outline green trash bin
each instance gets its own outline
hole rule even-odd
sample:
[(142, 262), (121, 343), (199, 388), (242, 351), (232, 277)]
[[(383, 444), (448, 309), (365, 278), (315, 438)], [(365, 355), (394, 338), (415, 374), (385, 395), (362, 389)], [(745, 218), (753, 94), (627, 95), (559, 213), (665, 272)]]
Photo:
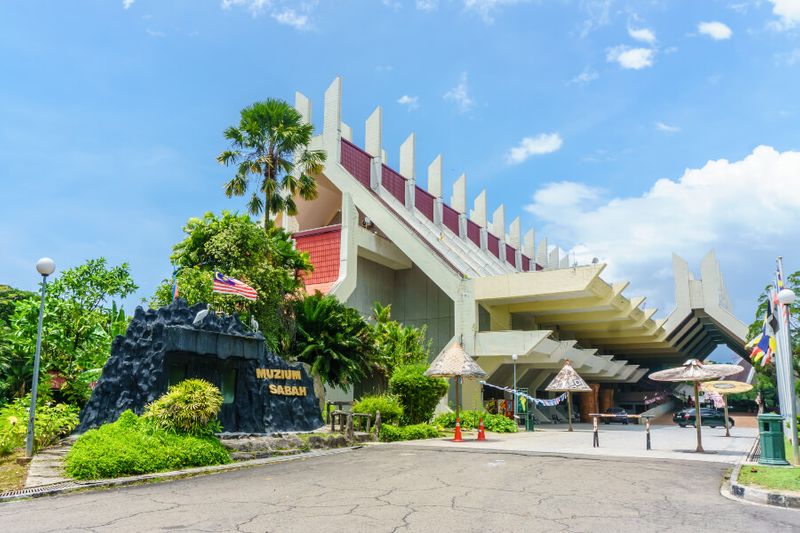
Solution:
[(535, 419), (532, 412), (528, 412), (530, 413), (527, 413), (526, 422), (526, 431), (534, 431), (535, 429)]
[(757, 417), (758, 421), (761, 452), (759, 460), (759, 464), (772, 465), (788, 465), (785, 455), (785, 451), (783, 425), (783, 416), (776, 414), (762, 414)]

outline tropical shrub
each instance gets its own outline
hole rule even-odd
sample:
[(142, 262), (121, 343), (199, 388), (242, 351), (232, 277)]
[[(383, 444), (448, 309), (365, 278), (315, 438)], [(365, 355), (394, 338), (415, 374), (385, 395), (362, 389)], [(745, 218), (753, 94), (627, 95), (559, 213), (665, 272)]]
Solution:
[(418, 328), (404, 325), (391, 319), (391, 305), (382, 306), (379, 302), (375, 302), (372, 312), (372, 318), (375, 322), (372, 327), (375, 349), (375, 365), (387, 376), (391, 376), (395, 368), (405, 365), (426, 363), (429, 357), (432, 341), (426, 338), (426, 327), (424, 326)]
[[(79, 421), (79, 409), (75, 406), (67, 404), (38, 403), (36, 412), (34, 432), (34, 449), (37, 450), (52, 445), (60, 439), (70, 434)], [(30, 402), (30, 394), (24, 398), (18, 399), (0, 409), (0, 455), (5, 455), (25, 444)]]
[(398, 366), (394, 371), (389, 382), (390, 391), (397, 395), (403, 408), (402, 421), (404, 425), (416, 424), (428, 422), (432, 417), (436, 406), (440, 399), (447, 393), (448, 387), (447, 380), (440, 378), (431, 378), (424, 375), (428, 365), (422, 364)]
[[(480, 418), (483, 418), (484, 424), (484, 428), (488, 431), (500, 433), (508, 433), (517, 431), (517, 427), (513, 420), (501, 415), (493, 414), (483, 411), (460, 411), (461, 425), (461, 429), (474, 429), (479, 428)], [(435, 418), (434, 423), (440, 427), (451, 428), (455, 428), (456, 418), (456, 413), (445, 413)]]
[(420, 424), (401, 426), (396, 426), (389, 424), (382, 424), (380, 434), (380, 440), (384, 442), (389, 442), (437, 438), (439, 435), (438, 427), (425, 423)]
[(296, 335), (290, 351), (292, 357), (296, 360), (310, 365), (313, 374), (318, 375), (322, 381), (331, 386), (339, 386), (347, 389), (352, 384), (367, 377), (373, 366), (373, 341), (370, 328), (358, 311), (343, 304), (335, 297), (317, 292), (295, 302)]
[(88, 431), (80, 436), (66, 456), (66, 472), (71, 477), (84, 480), (116, 477), (227, 463), (231, 462), (230, 455), (216, 437), (179, 434), (161, 429), (144, 417), (140, 418), (129, 410), (121, 414), (117, 421)]
[(221, 429), (216, 418), (224, 401), (218, 387), (202, 379), (188, 379), (170, 387), (166, 393), (146, 407), (144, 417), (162, 430), (198, 436), (208, 436)]
[(403, 413), (403, 409), (397, 397), (390, 395), (376, 395), (372, 396), (364, 396), (355, 403), (352, 410), (356, 413), (372, 414), (374, 422), (376, 412), (380, 411), (382, 423), (395, 424), (400, 422)]

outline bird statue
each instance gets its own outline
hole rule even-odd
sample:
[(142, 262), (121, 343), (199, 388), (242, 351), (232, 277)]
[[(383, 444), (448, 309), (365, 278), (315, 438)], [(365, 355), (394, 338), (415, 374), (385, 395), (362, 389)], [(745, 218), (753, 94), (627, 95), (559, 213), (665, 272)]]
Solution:
[(253, 332), (258, 332), (260, 329), (259, 323), (255, 320), (255, 318), (251, 316), (250, 319), (250, 326)]
[(198, 312), (195, 317), (193, 321), (192, 325), (196, 327), (201, 325), (206, 316), (209, 314), (209, 309), (207, 308)]

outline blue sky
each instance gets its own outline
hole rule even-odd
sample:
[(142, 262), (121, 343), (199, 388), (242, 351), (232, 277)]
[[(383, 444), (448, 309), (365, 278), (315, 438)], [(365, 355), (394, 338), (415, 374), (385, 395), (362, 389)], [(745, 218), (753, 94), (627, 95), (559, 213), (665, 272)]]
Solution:
[(185, 221), (206, 211), (242, 210), (243, 200), (225, 198), (221, 186), (230, 173), (215, 162), (215, 155), (226, 147), (221, 131), (237, 121), (240, 108), (270, 96), (292, 100), (296, 89), (311, 97), (320, 120), (322, 92), (337, 74), (344, 78), (344, 120), (353, 127), (356, 142), (363, 144), (363, 122), (377, 104), (384, 108), (384, 143), (391, 164), (396, 166), (400, 144), (412, 130), (417, 134), (418, 176), (439, 152), (445, 156), (445, 191), (461, 172), (467, 172), (469, 198), (487, 188), (490, 211), (504, 202), (509, 222), (515, 215), (583, 262), (597, 256), (609, 262), (608, 279), (631, 279), (628, 295), (643, 294), (665, 314), (672, 307), (670, 252), (682, 253), (695, 269), (706, 250), (717, 249), (738, 316), (750, 322), (754, 295), (769, 282), (775, 255), (785, 254), (788, 270), (799, 269), (800, 177), (800, 0), (658, 1), (588, 0), (325, 0), (298, 2), (279, 0), (178, 1), (4, 2), (0, 8), (0, 174), (3, 201), (0, 213), (0, 282), (33, 289), (36, 258), (49, 254), (62, 269), (98, 255), (130, 263), (143, 298), (170, 272), (168, 257)]

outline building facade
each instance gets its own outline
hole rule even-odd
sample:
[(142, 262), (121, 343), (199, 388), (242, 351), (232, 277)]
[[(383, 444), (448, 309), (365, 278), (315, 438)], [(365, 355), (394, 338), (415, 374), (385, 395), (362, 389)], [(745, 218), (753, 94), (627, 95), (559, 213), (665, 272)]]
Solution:
[[(513, 367), (512, 355), (516, 355), (517, 386), (547, 397), (543, 389), (567, 358), (593, 388), (586, 409), (603, 408), (628, 396), (635, 405), (654, 392), (646, 379), (648, 372), (692, 358), (704, 359), (721, 343), (743, 357), (747, 327), (733, 316), (713, 251), (701, 263), (701, 279), (695, 279), (684, 260), (673, 255), (677, 308), (664, 319), (653, 318), (657, 309), (644, 307), (645, 298), (624, 296), (628, 283), (603, 280), (604, 263), (570, 264), (569, 257), (531, 229), (523, 233), (519, 216), (508, 222), (503, 204), (490, 211), (485, 190), (468, 207), (465, 175), (459, 176), (448, 195), (443, 189), (443, 158), (439, 155), (428, 165), (424, 183), (417, 174), (416, 139), (412, 132), (399, 148), (399, 169), (389, 167), (382, 141), (382, 112), (380, 106), (367, 118), (363, 148), (353, 141), (351, 128), (342, 121), (342, 81), (337, 77), (324, 94), (322, 132), (312, 140), (311, 149), (325, 149), (329, 158), (317, 180), (319, 196), (311, 202), (297, 198), (297, 216), (278, 215), (278, 223), (293, 233), (298, 247), (308, 252), (315, 269), (306, 281), (308, 290), (329, 293), (368, 316), (375, 301), (392, 305), (392, 317), (408, 325), (425, 325), (433, 342), (433, 357), (452, 343), (460, 342), (489, 375), (487, 382), (511, 386)], [(477, 408), (482, 398), (481, 385), (474, 382), (464, 383), (464, 407)], [(295, 106), (310, 123), (313, 106), (307, 97), (297, 92)]]

